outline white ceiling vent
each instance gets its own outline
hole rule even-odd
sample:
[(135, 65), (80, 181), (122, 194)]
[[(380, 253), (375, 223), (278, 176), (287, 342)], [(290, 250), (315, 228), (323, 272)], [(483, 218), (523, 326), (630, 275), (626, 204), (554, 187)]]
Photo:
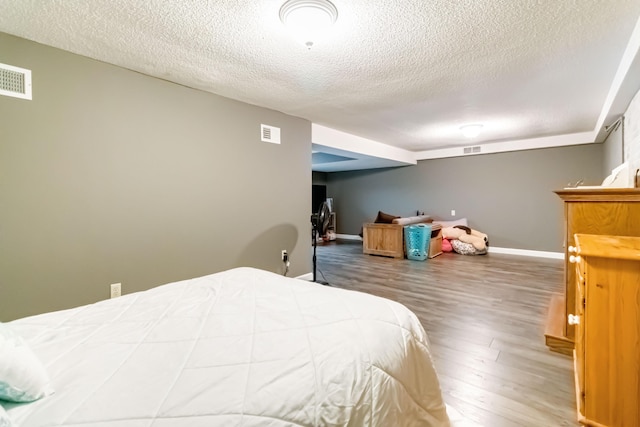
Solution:
[(481, 146), (472, 146), (470, 147), (464, 147), (463, 152), (463, 154), (476, 154), (481, 153)]
[(277, 144), (281, 144), (280, 137), (280, 128), (272, 126), (261, 124), (261, 141), (266, 142)]
[(32, 95), (31, 70), (29, 70), (0, 63), (0, 95), (2, 95), (32, 100)]

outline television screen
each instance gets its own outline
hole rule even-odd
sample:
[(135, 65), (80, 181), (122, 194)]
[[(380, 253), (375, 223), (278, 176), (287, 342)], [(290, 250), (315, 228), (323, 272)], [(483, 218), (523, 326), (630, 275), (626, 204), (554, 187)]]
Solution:
[(312, 187), (312, 213), (317, 213), (319, 210), (322, 204), (326, 199), (326, 185), (313, 184)]

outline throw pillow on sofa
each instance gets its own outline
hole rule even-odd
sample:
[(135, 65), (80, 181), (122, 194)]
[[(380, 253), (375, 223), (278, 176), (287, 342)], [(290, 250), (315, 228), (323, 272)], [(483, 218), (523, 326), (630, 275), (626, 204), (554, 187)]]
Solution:
[(378, 223), (391, 224), (394, 219), (401, 218), (398, 216), (396, 216), (379, 211), (375, 220), (374, 223)]

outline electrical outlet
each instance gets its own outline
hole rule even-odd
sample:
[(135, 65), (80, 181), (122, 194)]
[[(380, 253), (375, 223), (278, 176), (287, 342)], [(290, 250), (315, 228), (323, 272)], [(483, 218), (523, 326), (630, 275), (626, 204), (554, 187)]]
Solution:
[(451, 210), (451, 216), (455, 216), (456, 215), (456, 211), (455, 210)]
[(115, 284), (111, 284), (110, 287), (110, 298), (115, 298), (121, 296), (121, 283), (117, 283)]
[(282, 250), (281, 253), (281, 259), (284, 263), (285, 262), (288, 260), (288, 255), (287, 250)]

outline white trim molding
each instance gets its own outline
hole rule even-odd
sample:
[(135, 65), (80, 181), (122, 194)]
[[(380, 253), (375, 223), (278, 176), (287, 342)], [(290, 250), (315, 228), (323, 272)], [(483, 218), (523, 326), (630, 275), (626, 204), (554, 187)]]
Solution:
[(294, 278), (297, 279), (308, 281), (312, 281), (313, 279), (313, 274), (314, 273), (310, 272), (296, 277)]
[(479, 152), (464, 154), (464, 147), (457, 147), (442, 149), (428, 150), (415, 153), (417, 160), (424, 160), (467, 156), (527, 150), (546, 148), (575, 145), (589, 144), (595, 142), (595, 131), (585, 132), (545, 137), (516, 140), (492, 143), (478, 144), (481, 148)]
[(359, 235), (341, 234), (336, 234), (336, 238), (340, 239), (349, 240), (355, 240), (362, 241), (362, 239)]
[[(564, 254), (561, 252), (556, 252), (532, 250), (509, 248), (495, 247), (491, 246), (487, 249), (489, 253), (504, 254), (523, 256), (544, 258), (553, 259), (564, 259)], [(362, 241), (361, 237), (357, 235), (343, 234), (336, 234), (336, 238), (347, 240), (353, 240)]]
[(539, 251), (535, 250), (530, 250), (510, 248), (505, 248), (489, 246), (488, 253), (505, 254), (524, 256), (545, 258), (554, 259), (564, 259), (564, 254), (560, 252)]

